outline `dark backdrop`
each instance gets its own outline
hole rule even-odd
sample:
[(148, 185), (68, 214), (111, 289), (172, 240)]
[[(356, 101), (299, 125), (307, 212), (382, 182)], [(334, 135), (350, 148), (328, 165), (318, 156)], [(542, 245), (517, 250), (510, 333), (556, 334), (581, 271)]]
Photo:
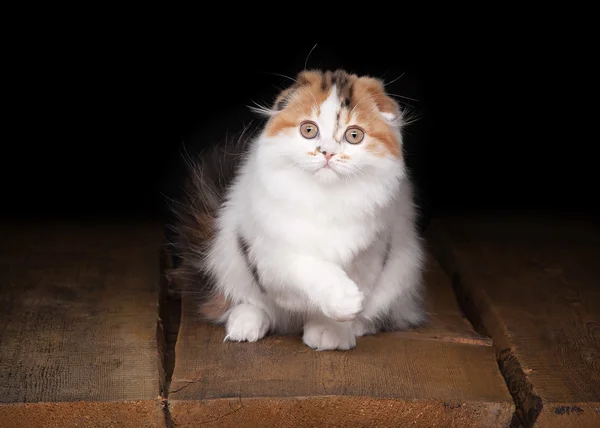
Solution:
[(589, 58), (578, 44), (560, 45), (561, 38), (545, 33), (530, 37), (448, 36), (388, 39), (384, 37), (362, 42), (342, 37), (333, 42), (319, 40), (260, 42), (249, 37), (228, 42), (202, 35), (182, 43), (141, 37), (116, 40), (92, 37), (63, 43), (39, 41), (27, 50), (18, 50), (9, 70), (14, 72), (6, 87), (15, 95), (7, 121), (17, 132), (4, 134), (2, 164), (2, 214), (16, 217), (159, 215), (163, 201), (162, 193), (173, 192), (181, 165), (180, 154), (185, 142), (192, 150), (235, 131), (252, 119), (244, 107), (254, 101), (267, 104), (289, 80), (277, 74), (293, 76), (303, 68), (310, 49), (317, 43), (308, 61), (308, 67), (343, 68), (396, 81), (387, 86), (392, 93), (417, 100), (402, 99), (422, 118), (407, 130), (406, 157), (416, 182), (425, 218), (448, 210), (529, 208), (587, 212), (597, 208), (596, 139), (582, 131), (594, 118), (586, 107), (592, 73)]

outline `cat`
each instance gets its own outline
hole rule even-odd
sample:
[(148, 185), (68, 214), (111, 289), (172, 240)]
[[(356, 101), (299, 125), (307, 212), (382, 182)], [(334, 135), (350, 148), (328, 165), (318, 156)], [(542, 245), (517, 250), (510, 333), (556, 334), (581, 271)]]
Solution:
[(204, 320), (225, 326), (225, 341), (255, 342), (270, 334), (301, 334), (304, 344), (316, 350), (348, 350), (356, 347), (356, 338), (367, 334), (416, 327), (427, 321), (423, 301), (423, 280), (424, 250), (416, 223), (416, 205), (413, 199), (413, 188), (403, 159), (402, 132), (406, 122), (401, 106), (388, 94), (381, 79), (338, 71), (304, 70), (276, 98), (270, 107), (257, 107), (252, 110), (265, 118), (259, 129), (203, 153), (192, 163), (184, 199), (174, 206), (177, 220), (173, 224), (175, 236), (170, 245), (181, 261), (168, 274), (172, 281), (181, 284), (200, 296), (199, 311)]

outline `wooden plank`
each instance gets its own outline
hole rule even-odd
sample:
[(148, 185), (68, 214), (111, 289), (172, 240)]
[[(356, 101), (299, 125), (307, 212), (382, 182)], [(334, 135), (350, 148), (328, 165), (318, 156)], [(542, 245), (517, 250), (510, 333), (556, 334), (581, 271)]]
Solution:
[(192, 401), (175, 401), (170, 404), (176, 427), (201, 427), (216, 428), (225, 427), (256, 428), (343, 427), (361, 428), (384, 427), (453, 427), (460, 428), (509, 427), (509, 409), (505, 403), (477, 402), (460, 403), (456, 402), (420, 401), (344, 396), (327, 396), (322, 397), (271, 398), (225, 398), (214, 400)]
[(0, 404), (0, 427), (7, 428), (61, 428), (72, 427), (95, 428), (120, 427), (151, 428), (165, 428), (163, 407), (159, 400), (145, 400), (139, 401), (95, 402), (91, 401), (22, 403), (16, 404)]
[(514, 405), (499, 371), (490, 342), (476, 333), (460, 313), (446, 277), (433, 260), (427, 273), (431, 315), (430, 325), (413, 332), (394, 332), (358, 338), (357, 347), (350, 351), (317, 352), (305, 346), (299, 336), (272, 336), (255, 343), (223, 342), (223, 328), (202, 323), (196, 315), (193, 300), (183, 297), (183, 312), (176, 350), (175, 369), (169, 395), (170, 410), (175, 426), (234, 426), (238, 427), (271, 426), (346, 426), (351, 417), (353, 427), (372, 426), (396, 426), (411, 423), (427, 426), (508, 426), (514, 411)]
[[(158, 384), (158, 363), (156, 342), (157, 300), (159, 274), (158, 255), (161, 235), (159, 225), (147, 223), (77, 223), (54, 222), (43, 224), (0, 224), (0, 404), (0, 414), (4, 421), (17, 420), (29, 409), (42, 415), (62, 409), (77, 409), (90, 417), (98, 410), (101, 420), (114, 413), (116, 420), (129, 421), (127, 414), (138, 415), (146, 411), (149, 425), (165, 422), (155, 415), (162, 415)], [(148, 402), (130, 408), (122, 403), (140, 400)], [(57, 421), (71, 421), (68, 415), (57, 414)], [(16, 426), (13, 424), (0, 422), (0, 426)]]
[(481, 217), (443, 218), (432, 223), (429, 242), (435, 242), (434, 251), (450, 275), (454, 276), (462, 299), (478, 321), (491, 335), (498, 347), (498, 357), (517, 406), (521, 421), (526, 426), (577, 427), (600, 426), (600, 245), (600, 229), (597, 223), (583, 219), (558, 219), (524, 215), (499, 218), (490, 215)]
[(490, 337), (477, 333), (469, 321), (460, 310), (449, 279), (435, 258), (429, 255), (425, 269), (424, 278), (426, 285), (426, 305), (429, 316), (429, 322), (413, 331), (397, 333), (404, 338), (414, 337), (422, 340), (431, 339), (456, 343), (466, 343), (485, 346), (492, 346), (492, 341)]

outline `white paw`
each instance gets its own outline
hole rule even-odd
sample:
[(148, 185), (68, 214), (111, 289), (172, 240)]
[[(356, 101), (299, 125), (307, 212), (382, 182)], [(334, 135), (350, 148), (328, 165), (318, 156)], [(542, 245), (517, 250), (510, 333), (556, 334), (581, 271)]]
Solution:
[(255, 342), (263, 338), (267, 333), (269, 326), (269, 319), (265, 311), (252, 305), (246, 304), (241, 304), (232, 309), (228, 317), (226, 325), (226, 332), (225, 341), (235, 341), (240, 342), (242, 341)]
[(350, 323), (338, 323), (331, 321), (308, 321), (304, 327), (303, 342), (308, 346), (319, 351), (326, 350), (348, 350), (356, 347), (356, 339)]
[(355, 283), (349, 279), (345, 279), (344, 281), (337, 284), (331, 284), (327, 294), (321, 304), (321, 309), (324, 315), (334, 320), (342, 322), (354, 320), (358, 314), (363, 310), (364, 296)]

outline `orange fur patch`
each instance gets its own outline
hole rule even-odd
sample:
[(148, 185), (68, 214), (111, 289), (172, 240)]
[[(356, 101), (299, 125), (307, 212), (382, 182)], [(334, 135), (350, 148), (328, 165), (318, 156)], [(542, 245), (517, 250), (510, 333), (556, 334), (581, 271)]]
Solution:
[(305, 71), (300, 73), (296, 79), (297, 83), (290, 88), (282, 92), (275, 102), (276, 107), (283, 99), (288, 99), (287, 104), (283, 110), (270, 120), (265, 129), (267, 136), (273, 136), (278, 134), (289, 128), (295, 128), (299, 125), (301, 121), (310, 116), (315, 109), (320, 115), (320, 105), (326, 100), (330, 93), (332, 87), (328, 87), (323, 90), (322, 81), (322, 73), (314, 71)]
[(370, 144), (366, 148), (378, 156), (383, 156), (386, 151), (394, 156), (399, 158), (402, 154), (400, 144), (393, 130), (379, 114), (375, 113), (376, 109), (380, 111), (397, 115), (399, 114), (399, 107), (395, 101), (385, 94), (384, 85), (379, 81), (372, 78), (360, 78), (355, 82), (354, 89), (354, 95), (358, 101), (354, 108), (353, 112), (356, 116), (360, 125), (363, 127), (367, 135), (381, 143), (380, 145)]
[(342, 163), (346, 163), (347, 161), (351, 159), (351, 157), (344, 153), (342, 153), (338, 155), (338, 161)]
[(368, 143), (365, 149), (370, 152), (377, 157), (385, 157), (388, 153), (388, 152), (384, 145), (379, 143), (379, 141), (373, 141)]

